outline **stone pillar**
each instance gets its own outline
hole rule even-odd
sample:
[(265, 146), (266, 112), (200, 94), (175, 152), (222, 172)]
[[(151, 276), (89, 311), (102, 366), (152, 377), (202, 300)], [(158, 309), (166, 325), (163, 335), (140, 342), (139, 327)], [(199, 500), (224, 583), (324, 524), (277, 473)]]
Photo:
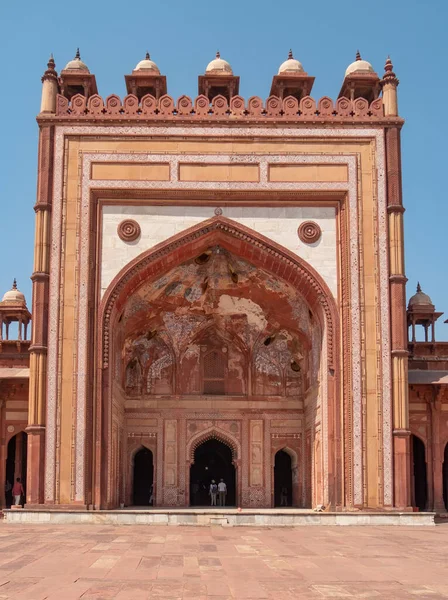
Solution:
[(385, 130), (386, 152), (387, 184), (388, 216), (389, 224), (389, 251), (391, 322), (392, 379), (393, 419), (394, 485), (394, 505), (399, 508), (407, 508), (411, 506), (410, 440), (409, 422), (407, 326), (406, 317), (406, 293), (405, 288), (407, 280), (405, 276), (404, 259), (403, 219), (404, 209), (402, 205), (400, 138), (400, 127), (393, 127)]
[(1, 507), (5, 507), (6, 505), (5, 488), (4, 483), (6, 483), (6, 472), (7, 450), (7, 444), (6, 437), (7, 439), (6, 420), (6, 401), (2, 398), (0, 398), (0, 445), (0, 486), (1, 484), (0, 497)]
[[(433, 510), (437, 512), (446, 512), (443, 494), (443, 462), (444, 458), (440, 438), (440, 419), (442, 418), (441, 409), (441, 391), (435, 391), (434, 396), (430, 405), (431, 413), (432, 445), (432, 455), (433, 493), (434, 502), (433, 506)], [(427, 467), (431, 468), (430, 463)]]
[(22, 470), (23, 448), (23, 433), (21, 432), (15, 436), (15, 455), (14, 478), (14, 482), (18, 478), (22, 478)]
[(429, 400), (425, 394), (425, 399), (427, 403), (427, 438), (426, 452), (427, 478), (427, 510), (432, 511), (434, 508), (434, 474), (433, 465), (434, 461), (433, 454), (434, 449), (433, 438), (434, 434), (433, 427), (433, 423), (431, 403), (431, 397)]
[(54, 127), (43, 125), (40, 131), (38, 163), (38, 178), (37, 201), (35, 207), (36, 217), (35, 232), (34, 265), (32, 278), (33, 287), (32, 310), (32, 325), (30, 355), (29, 414), (27, 431), (28, 439), (27, 505), (43, 504), (44, 498), (45, 433), (46, 411), (47, 355), (50, 255), (51, 229), (51, 211)]

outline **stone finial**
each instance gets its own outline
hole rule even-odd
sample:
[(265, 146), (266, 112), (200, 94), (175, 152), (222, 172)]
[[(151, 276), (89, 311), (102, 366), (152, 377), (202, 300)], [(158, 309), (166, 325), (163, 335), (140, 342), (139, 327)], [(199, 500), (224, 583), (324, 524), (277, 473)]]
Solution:
[(81, 60), (79, 47), (78, 47), (76, 52), (75, 59)]
[(288, 60), (292, 60), (293, 58), (293, 54), (292, 49), (290, 49), (288, 55)]
[(383, 81), (389, 83), (391, 83), (397, 85), (399, 84), (399, 80), (397, 79), (396, 75), (393, 70), (393, 65), (389, 55), (388, 55), (385, 65), (384, 70), (385, 68), (385, 72), (383, 76)]
[(17, 290), (17, 283), (16, 278), (14, 278), (12, 288), (13, 290)]
[(57, 73), (55, 69), (55, 63), (54, 58), (52, 53), (51, 52), (47, 65), (47, 69), (42, 77), (42, 82), (46, 80), (51, 79), (57, 80)]
[(216, 58), (219, 59), (220, 59), (220, 54), (219, 49), (216, 53)]
[(146, 60), (150, 60), (150, 55), (148, 51), (147, 50), (145, 58)]
[(362, 60), (359, 50), (357, 50), (356, 55), (356, 60), (358, 61)]
[(417, 286), (417, 290), (416, 288), (417, 293), (418, 293), (422, 291), (420, 283), (418, 281)]

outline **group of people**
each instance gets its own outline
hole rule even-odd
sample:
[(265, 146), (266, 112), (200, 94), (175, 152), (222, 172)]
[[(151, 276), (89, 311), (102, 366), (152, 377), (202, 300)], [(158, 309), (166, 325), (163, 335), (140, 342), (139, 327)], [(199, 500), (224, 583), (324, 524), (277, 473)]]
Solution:
[(225, 506), (226, 504), (227, 487), (222, 477), (217, 485), (214, 479), (210, 482), (209, 493), (211, 500), (211, 506), (217, 506), (217, 498), (220, 506)]

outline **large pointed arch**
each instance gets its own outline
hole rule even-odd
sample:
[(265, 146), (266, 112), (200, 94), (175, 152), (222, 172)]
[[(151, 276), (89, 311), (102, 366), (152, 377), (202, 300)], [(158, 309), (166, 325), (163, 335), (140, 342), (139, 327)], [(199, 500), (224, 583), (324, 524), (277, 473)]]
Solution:
[(328, 361), (333, 369), (335, 360), (334, 351), (337, 334), (337, 311), (335, 302), (331, 292), (321, 276), (303, 259), (270, 239), (226, 217), (220, 216), (209, 219), (174, 236), (142, 253), (125, 266), (110, 283), (103, 297), (100, 307), (100, 336), (102, 353), (101, 360), (106, 368), (109, 360), (109, 340), (111, 327), (123, 308), (127, 299), (145, 281), (156, 278), (176, 265), (192, 259), (213, 244), (219, 244), (229, 251), (283, 279), (297, 289), (312, 308), (321, 308), (320, 314), (327, 328), (328, 350)]
[(97, 350), (97, 385), (96, 404), (94, 408), (96, 425), (94, 445), (96, 449), (94, 482), (95, 496), (94, 504), (98, 508), (108, 508), (108, 482), (104, 466), (110, 463), (110, 450), (107, 443), (111, 417), (110, 413), (112, 376), (109, 357), (111, 334), (125, 307), (128, 298), (144, 283), (160, 277), (176, 266), (192, 259), (209, 249), (213, 245), (219, 245), (235, 255), (283, 280), (296, 289), (321, 322), (326, 348), (326, 363), (323, 367), (327, 400), (328, 442), (326, 453), (328, 462), (326, 503), (334, 507), (342, 503), (342, 463), (340, 437), (341, 426), (338, 377), (339, 320), (335, 299), (320, 275), (304, 260), (285, 248), (262, 235), (230, 219), (220, 216), (205, 221), (174, 236), (142, 253), (122, 269), (112, 281), (104, 294), (99, 308), (96, 344)]

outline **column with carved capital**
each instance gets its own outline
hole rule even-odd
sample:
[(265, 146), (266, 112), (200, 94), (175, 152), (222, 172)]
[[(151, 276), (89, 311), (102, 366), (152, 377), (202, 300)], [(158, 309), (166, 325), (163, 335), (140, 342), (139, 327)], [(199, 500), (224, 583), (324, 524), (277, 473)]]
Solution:
[(389, 249), (391, 324), (392, 372), (394, 474), (394, 506), (402, 509), (409, 508), (411, 504), (410, 438), (409, 421), (408, 378), (408, 348), (406, 313), (406, 280), (404, 265), (403, 209), (402, 202), (401, 169), (400, 130), (401, 124), (385, 130), (386, 150), (388, 215), (389, 225)]
[(30, 349), (29, 417), (27, 430), (28, 440), (27, 505), (41, 505), (44, 500), (45, 431), (46, 413), (47, 346), (49, 291), (50, 235), (52, 186), (54, 126), (41, 124), (39, 142), (37, 200), (35, 207), (36, 218), (35, 225), (34, 267), (32, 276), (33, 288), (32, 313), (32, 342)]

